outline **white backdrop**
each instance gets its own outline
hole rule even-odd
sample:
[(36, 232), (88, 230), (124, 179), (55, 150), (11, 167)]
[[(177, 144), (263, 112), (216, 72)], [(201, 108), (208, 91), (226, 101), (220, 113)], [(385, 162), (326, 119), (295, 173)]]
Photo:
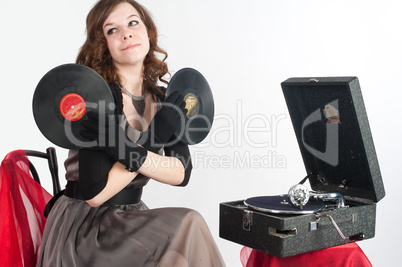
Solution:
[[(183, 67), (197, 68), (208, 80), (215, 98), (215, 122), (209, 135), (200, 145), (190, 147), (195, 168), (189, 185), (185, 188), (177, 188), (152, 182), (145, 188), (144, 199), (150, 207), (185, 206), (199, 211), (207, 221), (228, 266), (240, 266), (239, 253), (242, 246), (219, 238), (219, 203), (264, 194), (286, 193), (289, 187), (304, 178), (305, 170), (279, 83), (290, 77), (299, 76), (357, 76), (360, 82), (387, 194), (378, 205), (376, 237), (359, 243), (374, 266), (396, 266), (400, 255), (399, 243), (402, 237), (399, 227), (401, 219), (399, 189), (402, 185), (399, 166), (402, 135), (400, 119), (401, 82), (397, 77), (402, 73), (402, 45), (400, 5), (397, 1), (317, 1), (219, 0), (188, 1), (180, 0), (141, 0), (143, 4), (151, 11), (159, 28), (161, 45), (169, 52), (169, 65), (172, 73)], [(32, 114), (32, 98), (35, 87), (42, 76), (53, 67), (74, 61), (78, 50), (84, 40), (86, 15), (95, 0), (44, 0), (0, 1), (1, 48), (0, 97), (1, 130), (0, 154), (3, 158), (9, 151), (20, 148), (43, 150), (52, 144), (45, 139), (36, 126)], [(63, 162), (67, 154), (65, 149), (57, 148), (61, 179), (64, 174)], [(50, 190), (49, 178), (44, 186)]]

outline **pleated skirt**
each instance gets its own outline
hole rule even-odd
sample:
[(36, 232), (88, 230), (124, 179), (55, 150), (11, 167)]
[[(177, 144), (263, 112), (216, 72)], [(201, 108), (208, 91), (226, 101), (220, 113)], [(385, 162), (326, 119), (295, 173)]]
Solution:
[(131, 205), (90, 207), (85, 201), (62, 196), (57, 201), (49, 214), (38, 256), (37, 266), (67, 267), (92, 266), (102, 267), (119, 266), (178, 266), (200, 266), (204, 267), (211, 266), (225, 266), (219, 251), (203, 218), (198, 212), (185, 208), (168, 208), (150, 209), (142, 202)]

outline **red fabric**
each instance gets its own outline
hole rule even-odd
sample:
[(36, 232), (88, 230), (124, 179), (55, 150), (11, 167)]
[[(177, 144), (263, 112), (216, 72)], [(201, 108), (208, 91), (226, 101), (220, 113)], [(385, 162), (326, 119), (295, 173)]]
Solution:
[(244, 267), (293, 267), (291, 266), (304, 267), (329, 266), (334, 267), (361, 267), (365, 266), (372, 267), (370, 262), (359, 246), (355, 243), (350, 243), (348, 244), (334, 247), (321, 250), (284, 258), (280, 258), (275, 256), (269, 255), (265, 253), (245, 247), (241, 251), (241, 261)]
[(31, 176), (29, 170), (29, 163), (25, 152), (21, 150), (17, 150), (8, 154), (4, 159), (0, 167), (0, 241), (0, 266), (5, 267), (11, 266), (15, 267), (24, 266), (34, 266), (36, 261), (36, 254), (40, 244), (46, 219), (44, 217), (43, 212), (46, 204), (52, 196), (35, 181)]

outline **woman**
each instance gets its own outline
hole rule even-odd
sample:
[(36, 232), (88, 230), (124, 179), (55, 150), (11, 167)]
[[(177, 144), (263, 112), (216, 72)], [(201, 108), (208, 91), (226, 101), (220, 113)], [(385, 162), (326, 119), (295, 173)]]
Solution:
[[(91, 149), (71, 150), (65, 163), (67, 183), (65, 194), (57, 200), (48, 217), (38, 258), (38, 266), (224, 266), (221, 256), (203, 219), (197, 212), (183, 208), (148, 209), (140, 199), (143, 188), (150, 178), (166, 184), (183, 186), (187, 184), (192, 169), (188, 146), (173, 139), (181, 120), (181, 113), (176, 110), (184, 111), (183, 97), (173, 94), (164, 100), (165, 88), (159, 87), (158, 82), (166, 82), (162, 77), (169, 72), (165, 61), (167, 54), (157, 46), (157, 30), (148, 12), (133, 0), (100, 0), (89, 13), (87, 19), (87, 40), (82, 47), (77, 59), (77, 63), (89, 66), (101, 74), (109, 84), (116, 101), (116, 118), (102, 123), (97, 114), (87, 114), (91, 119), (82, 135), (91, 140), (97, 140), (97, 136), (107, 134), (106, 145)], [(165, 56), (163, 60), (157, 59), (156, 52)], [(166, 156), (161, 155), (163, 147)]]

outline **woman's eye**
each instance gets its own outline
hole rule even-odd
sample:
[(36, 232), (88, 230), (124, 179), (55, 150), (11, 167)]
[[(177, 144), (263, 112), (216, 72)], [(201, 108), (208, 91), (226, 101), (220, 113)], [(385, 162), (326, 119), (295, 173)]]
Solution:
[(108, 30), (107, 33), (109, 35), (115, 34), (114, 33), (118, 30), (116, 28), (112, 28)]
[(135, 20), (129, 22), (129, 26), (134, 26), (138, 24), (139, 22)]

